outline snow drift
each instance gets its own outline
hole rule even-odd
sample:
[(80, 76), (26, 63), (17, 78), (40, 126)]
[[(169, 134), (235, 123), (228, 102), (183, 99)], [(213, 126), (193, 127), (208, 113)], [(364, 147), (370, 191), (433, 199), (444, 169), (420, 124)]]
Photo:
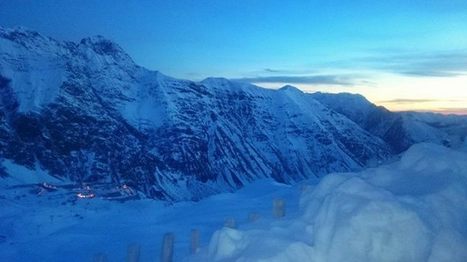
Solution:
[(467, 171), (467, 154), (431, 144), (418, 144), (410, 148), (397, 162), (377, 168), (368, 169), (360, 173), (337, 173), (326, 176), (317, 186), (304, 193), (300, 201), (301, 212), (299, 216), (285, 221), (266, 229), (252, 229), (243, 231), (225, 228), (215, 232), (205, 253), (203, 258), (212, 261), (467, 261)]

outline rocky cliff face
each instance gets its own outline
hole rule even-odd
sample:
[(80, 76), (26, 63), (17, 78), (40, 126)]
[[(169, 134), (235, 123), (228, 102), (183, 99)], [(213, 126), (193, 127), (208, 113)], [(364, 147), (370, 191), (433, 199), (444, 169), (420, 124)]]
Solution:
[[(273, 178), (278, 181), (289, 183), (309, 177), (318, 177), (329, 172), (354, 170), (386, 158), (392, 154), (389, 146), (381, 139), (346, 117), (299, 90), (290, 86), (277, 90), (271, 90), (244, 83), (212, 78), (199, 82), (174, 79), (136, 65), (118, 45), (101, 37), (87, 38), (78, 43), (60, 42), (27, 30), (0, 29), (0, 156), (3, 162), (48, 172), (52, 176), (77, 184), (99, 185), (109, 188), (126, 186), (138, 191), (144, 196), (170, 200), (197, 199), (217, 192), (234, 190), (258, 178)], [(14, 170), (3, 165), (3, 176), (14, 176)]]

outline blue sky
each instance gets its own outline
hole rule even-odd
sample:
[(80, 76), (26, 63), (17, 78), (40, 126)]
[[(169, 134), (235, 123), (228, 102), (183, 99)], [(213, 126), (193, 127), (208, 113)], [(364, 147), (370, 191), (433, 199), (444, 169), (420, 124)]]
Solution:
[[(221, 76), (249, 81), (268, 87), (276, 87), (286, 84), (293, 84), (307, 91), (356, 92), (364, 94), (373, 101), (397, 110), (409, 109), (443, 111), (467, 110), (467, 77), (467, 1), (452, 0), (370, 1), (265, 1), (224, 0), (130, 1), (121, 0), (77, 1), (62, 0), (12, 1), (0, 0), (0, 25), (9, 27), (21, 25), (59, 39), (77, 41), (86, 36), (100, 34), (117, 42), (141, 65), (177, 77), (198, 80), (208, 76)], [(441, 104), (435, 106), (434, 100), (438, 100)], [(397, 100), (406, 102), (397, 106)], [(453, 97), (447, 96), (446, 92), (452, 93)]]

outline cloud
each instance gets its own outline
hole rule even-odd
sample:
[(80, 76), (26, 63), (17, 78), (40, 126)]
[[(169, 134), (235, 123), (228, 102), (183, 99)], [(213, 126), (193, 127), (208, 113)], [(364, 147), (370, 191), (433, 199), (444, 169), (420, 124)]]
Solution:
[(431, 112), (448, 115), (454, 114), (455, 115), (461, 115), (467, 117), (467, 107), (440, 107), (442, 108), (437, 108), (426, 110), (416, 110), (419, 112)]
[[(374, 79), (374, 75), (369, 73), (367, 70), (390, 73), (415, 77), (449, 77), (463, 75), (467, 75), (467, 50), (436, 51), (430, 52), (416, 52), (404, 50), (387, 50), (370, 50), (368, 55), (356, 57), (352, 59), (329, 61), (323, 64), (309, 64), (300, 69), (264, 68), (248, 74), (254, 76), (248, 76), (241, 78), (235, 78), (234, 80), (260, 84), (265, 83), (300, 84), (346, 86), (355, 86), (359, 85), (370, 86), (375, 86)], [(386, 103), (409, 103), (436, 102), (424, 99), (412, 100), (396, 99), (393, 101), (380, 101)], [(325, 72), (337, 72), (345, 73), (334, 74)]]
[(410, 70), (408, 71), (396, 71), (396, 73), (397, 73), (410, 76), (429, 77), (450, 77), (459, 75), (463, 75), (461, 73), (447, 72), (432, 70), (424, 70), (426, 71), (420, 70)]
[(268, 73), (283, 73), (289, 71), (287, 70), (275, 69), (267, 68), (263, 70)]
[(331, 85), (348, 86), (356, 84), (354, 80), (351, 76), (333, 75), (309, 75), (305, 76), (287, 75), (282, 75), (280, 76), (266, 76), (248, 77), (233, 79), (234, 80), (255, 83), (273, 83), (296, 84), (303, 84), (326, 85)]
[(444, 51), (418, 52), (404, 50), (384, 49), (378, 50), (368, 50), (366, 55), (361, 55), (348, 59), (329, 61), (322, 64), (309, 64), (308, 67), (311, 68), (349, 70), (350, 72), (358, 70), (371, 70), (408, 76), (419, 77), (449, 77), (463, 75), (467, 75), (467, 49)]
[(433, 102), (444, 101), (446, 100), (428, 99), (412, 99), (398, 98), (396, 99), (386, 100), (378, 101), (378, 103), (388, 103), (403, 104), (422, 103), (428, 103)]
[(405, 104), (424, 103), (433, 103), (442, 102), (446, 103), (457, 102), (461, 102), (464, 100), (450, 99), (422, 99), (424, 98), (419, 99), (401, 98), (396, 98), (394, 99), (377, 101), (377, 103), (396, 104)]
[(300, 70), (296, 69), (284, 69), (270, 68), (266, 68), (262, 70), (258, 73), (275, 74), (296, 75), (304, 75), (313, 73), (313, 71), (304, 69)]
[(389, 54), (383, 53), (374, 56), (358, 59), (353, 63), (359, 63), (364, 66), (370, 68), (409, 76), (426, 77), (448, 77), (467, 74), (467, 50), (456, 50), (458, 51), (421, 53), (406, 53), (396, 54), (393, 52)]
[(457, 108), (438, 108), (430, 111), (443, 114), (450, 114), (465, 115), (467, 118), (467, 107), (461, 107)]

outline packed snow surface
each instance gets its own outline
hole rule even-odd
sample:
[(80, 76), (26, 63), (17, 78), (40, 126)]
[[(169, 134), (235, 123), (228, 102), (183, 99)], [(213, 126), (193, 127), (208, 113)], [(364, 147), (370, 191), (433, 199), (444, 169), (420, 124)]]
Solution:
[[(148, 199), (120, 202), (105, 200), (98, 197), (87, 199), (76, 199), (72, 202), (67, 201), (70, 196), (52, 192), (36, 195), (30, 187), (7, 187), (0, 182), (0, 261), (23, 262), (39, 261), (56, 262), (93, 261), (94, 256), (100, 253), (105, 254), (107, 261), (126, 261), (128, 246), (135, 243), (141, 246), (140, 261), (159, 261), (163, 235), (169, 231), (175, 234), (174, 261), (190, 260), (190, 234), (192, 229), (199, 230), (201, 247), (206, 247), (210, 238), (214, 231), (224, 226), (225, 220), (234, 219), (238, 228), (247, 228), (252, 225), (266, 227), (273, 220), (271, 208), (273, 199), (277, 198), (288, 199), (287, 213), (291, 215), (298, 210), (300, 185), (291, 186), (278, 183), (268, 179), (254, 182), (234, 193), (225, 193), (211, 196), (198, 202), (186, 202), (170, 203)], [(248, 218), (250, 213), (259, 217), (258, 221), (251, 223)]]
[(419, 144), (410, 148), (399, 161), (382, 167), (369, 169), (359, 173), (332, 174), (327, 176), (315, 187), (304, 193), (300, 201), (300, 214), (278, 226), (245, 230), (226, 228), (216, 231), (210, 241), (209, 247), (194, 260), (204, 261), (467, 261), (467, 154), (450, 150), (441, 146), (430, 144)]

